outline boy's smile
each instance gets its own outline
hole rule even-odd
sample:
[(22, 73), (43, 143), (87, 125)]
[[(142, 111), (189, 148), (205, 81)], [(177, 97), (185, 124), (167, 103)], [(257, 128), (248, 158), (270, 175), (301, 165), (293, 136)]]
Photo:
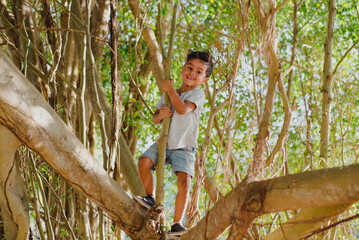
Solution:
[(208, 79), (206, 76), (206, 72), (208, 67), (205, 63), (205, 62), (199, 59), (190, 59), (185, 65), (182, 69), (181, 73), (182, 79), (183, 80), (182, 85), (180, 89), (183, 91), (186, 91), (196, 89), (199, 85), (208, 81)]

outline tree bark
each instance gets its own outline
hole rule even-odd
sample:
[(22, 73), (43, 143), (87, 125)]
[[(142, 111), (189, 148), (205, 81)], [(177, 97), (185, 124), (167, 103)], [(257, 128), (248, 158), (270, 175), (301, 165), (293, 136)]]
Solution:
[(339, 214), (346, 210), (350, 206), (347, 204), (342, 205), (327, 206), (316, 208), (304, 209), (290, 220), (283, 224), (277, 229), (266, 236), (263, 240), (289, 240), (287, 239), (295, 240), (299, 240), (305, 238), (309, 234), (316, 230), (327, 225), (329, 221), (336, 217)]
[[(90, 31), (92, 36), (96, 37), (97, 40), (91, 42), (91, 48), (94, 55), (95, 59), (97, 59), (102, 55), (104, 44), (104, 42), (107, 38), (109, 30), (108, 20), (110, 17), (110, 0), (96, 0), (94, 6), (92, 10)], [(100, 39), (104, 41), (99, 41)]]
[(28, 239), (28, 232), (30, 224), (30, 220), (28, 210), (28, 204), (25, 192), (25, 187), (20, 175), (17, 162), (15, 159), (15, 153), (21, 144), (17, 137), (4, 126), (0, 124), (0, 183), (1, 181), (0, 190), (0, 198), (1, 216), (2, 216), (6, 239), (10, 240), (17, 239)]
[[(144, 39), (149, 50), (149, 61), (151, 65), (152, 72), (155, 77), (158, 86), (160, 86), (162, 81), (164, 77), (164, 69), (162, 63), (161, 51), (154, 32), (150, 26), (150, 24), (146, 24), (146, 25), (142, 31), (142, 35)], [(143, 22), (142, 16), (140, 14), (141, 10), (139, 6), (139, 1), (137, 0), (128, 0), (131, 10), (136, 19), (142, 24)]]
[[(28, 37), (25, 39), (20, 37), (20, 46), (18, 46), (22, 54), (25, 58), (23, 63), (25, 67), (24, 68), (24, 73), (27, 78), (31, 81), (33, 85), (37, 87), (38, 90), (41, 90), (41, 80), (37, 77), (36, 73), (31, 70), (29, 72), (27, 69), (27, 61), (32, 63), (34, 66), (39, 67), (39, 61), (38, 56), (34, 49), (30, 45), (30, 44), (37, 48), (38, 44), (38, 37), (37, 33), (33, 30), (19, 29), (23, 35)], [(32, 28), (36, 26), (36, 20), (32, 12), (32, 10), (28, 3), (24, 1), (14, 0), (11, 4), (14, 12), (16, 25), (23, 27), (27, 27)]]
[(278, 81), (279, 76), (280, 78), (280, 66), (276, 51), (277, 51), (277, 37), (275, 25), (276, 24), (275, 5), (275, 1), (271, 0), (269, 3), (269, 8), (268, 13), (264, 14), (263, 4), (257, 0), (255, 3), (256, 10), (263, 36), (263, 41), (265, 48), (264, 52), (267, 58), (268, 70), (268, 84), (266, 94), (265, 104), (261, 119), (253, 155), (253, 160), (251, 163), (246, 179), (248, 181), (253, 181), (261, 178), (265, 167), (265, 162), (264, 153), (270, 132), (271, 120)]
[[(165, 117), (162, 122), (162, 129), (160, 137), (157, 142), (158, 146), (158, 162), (156, 168), (156, 205), (159, 205), (163, 206), (164, 194), (163, 188), (164, 182), (164, 171), (165, 167), (166, 155), (167, 141), (169, 132), (171, 117)], [(164, 63), (164, 78), (171, 79), (171, 72), (172, 58), (174, 39), (175, 34), (176, 30), (176, 21), (177, 17), (178, 1), (173, 9), (171, 31), (169, 43), (169, 47), (166, 59)], [(169, 96), (167, 92), (165, 92), (165, 104), (167, 107), (171, 107), (171, 102)]]
[[(358, 164), (340, 168), (336, 168), (300, 173), (258, 182), (254, 182), (247, 184), (241, 184), (221, 199), (215, 205), (208, 214), (207, 225), (204, 218), (193, 228), (181, 238), (185, 240), (192, 239), (216, 239), (227, 227), (241, 219), (244, 225), (237, 229), (240, 234), (236, 236), (238, 240), (244, 237), (251, 222), (255, 218), (264, 214), (282, 211), (309, 208), (320, 207), (343, 204), (350, 204), (359, 200), (359, 165)], [(217, 216), (221, 216), (220, 221)], [(211, 226), (206, 228), (204, 226)]]
[(320, 148), (320, 156), (326, 160), (327, 160), (328, 156), (329, 135), (330, 121), (330, 107), (332, 99), (332, 82), (333, 78), (331, 77), (332, 59), (332, 52), (334, 33), (335, 17), (336, 11), (335, 4), (335, 0), (328, 0), (328, 13), (327, 32), (326, 39), (324, 47), (324, 59), (323, 74), (322, 78), (323, 80), (322, 91), (322, 118), (320, 130), (320, 137), (321, 141)]
[[(7, 44), (10, 53), (13, 60), (13, 61), (18, 68), (20, 68), (21, 64), (21, 58), (18, 53), (19, 49), (15, 46), (20, 46), (20, 38), (18, 34), (12, 29), (10, 29), (7, 34), (9, 41), (14, 44)], [(9, 27), (14, 26), (16, 25), (14, 17), (10, 11), (7, 7), (6, 2), (2, 1), (1, 0), (0, 7), (0, 14), (1, 12), (0, 19), (0, 23), (1, 27)]]

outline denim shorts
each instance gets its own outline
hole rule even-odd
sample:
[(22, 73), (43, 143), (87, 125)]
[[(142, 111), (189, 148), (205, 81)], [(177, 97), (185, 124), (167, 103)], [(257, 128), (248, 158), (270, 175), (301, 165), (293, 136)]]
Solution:
[[(184, 147), (186, 148), (176, 149), (166, 149), (166, 159), (165, 164), (168, 165), (169, 163), (172, 167), (173, 172), (177, 175), (178, 171), (187, 173), (188, 174), (192, 177), (194, 176), (194, 173), (196, 157), (197, 150), (193, 147)], [(158, 158), (158, 150), (157, 143), (153, 143), (140, 157), (146, 157), (150, 159), (151, 159), (155, 166), (156, 164), (157, 166)]]

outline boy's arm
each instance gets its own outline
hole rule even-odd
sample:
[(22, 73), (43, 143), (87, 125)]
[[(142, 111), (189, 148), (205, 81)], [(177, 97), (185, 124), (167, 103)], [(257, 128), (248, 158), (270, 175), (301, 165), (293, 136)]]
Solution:
[(163, 90), (167, 92), (171, 101), (172, 104), (175, 109), (179, 114), (184, 114), (193, 111), (196, 107), (197, 106), (193, 103), (189, 101), (184, 101), (180, 98), (175, 89), (173, 86), (173, 80), (170, 80), (164, 79), (161, 86)]
[(157, 124), (161, 123), (162, 119), (168, 116), (171, 116), (172, 114), (172, 110), (169, 108), (165, 106), (160, 109), (157, 109), (152, 118), (153, 123)]

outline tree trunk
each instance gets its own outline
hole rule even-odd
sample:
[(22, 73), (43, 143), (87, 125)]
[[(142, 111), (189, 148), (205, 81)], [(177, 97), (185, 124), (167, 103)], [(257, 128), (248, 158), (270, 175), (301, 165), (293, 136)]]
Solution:
[[(38, 44), (38, 36), (34, 30), (27, 30), (20, 27), (20, 31), (24, 38), (20, 37), (21, 44), (17, 49), (21, 49), (21, 53), (25, 58), (23, 62), (24, 66), (24, 74), (32, 83), (38, 90), (42, 89), (40, 80), (35, 73), (31, 70), (27, 70), (27, 62), (31, 62), (34, 66), (39, 67), (39, 60), (37, 55), (33, 47), (37, 48)], [(23, 27), (31, 28), (36, 27), (36, 21), (31, 8), (27, 2), (18, 0), (14, 0), (11, 4), (14, 10), (15, 19), (16, 25)]]
[(94, 6), (92, 10), (90, 31), (92, 36), (96, 37), (97, 39), (91, 43), (91, 48), (94, 55), (95, 59), (98, 59), (102, 54), (104, 45), (104, 41), (98, 41), (101, 40), (106, 40), (109, 31), (108, 20), (110, 16), (110, 0), (96, 0)]
[(327, 160), (328, 156), (329, 135), (330, 123), (330, 107), (332, 99), (332, 82), (333, 78), (331, 77), (332, 59), (332, 50), (334, 34), (335, 17), (336, 11), (335, 4), (335, 0), (328, 0), (328, 13), (327, 32), (326, 39), (324, 47), (324, 59), (323, 74), (322, 78), (323, 80), (322, 91), (322, 118), (320, 132), (320, 138), (321, 142), (320, 147), (320, 156), (326, 160)]
[[(145, 41), (149, 51), (149, 61), (151, 65), (152, 72), (156, 80), (158, 87), (161, 83), (164, 77), (164, 71), (162, 63), (161, 51), (155, 35), (153, 31), (150, 26), (146, 26), (143, 30), (142, 35)], [(140, 14), (141, 9), (140, 9), (138, 0), (129, 0), (129, 5), (133, 14), (137, 20), (141, 23), (143, 22), (142, 16)]]
[(26, 239), (28, 236), (30, 222), (28, 210), (28, 204), (25, 192), (25, 188), (18, 169), (18, 165), (15, 159), (15, 153), (21, 144), (18, 138), (4, 126), (0, 124), (0, 180), (1, 184), (0, 189), (0, 198), (1, 216), (2, 216), (6, 239), (10, 240), (17, 239)]
[(256, 10), (263, 35), (263, 42), (265, 46), (265, 54), (267, 58), (268, 68), (268, 82), (264, 109), (262, 114), (259, 128), (253, 155), (253, 160), (251, 163), (246, 179), (249, 181), (253, 181), (262, 177), (265, 166), (265, 162), (264, 153), (270, 132), (271, 120), (278, 81), (279, 76), (280, 78), (280, 66), (276, 51), (277, 51), (276, 17), (275, 10), (275, 1), (271, 0), (269, 4), (269, 9), (267, 14), (264, 14), (263, 6), (260, 1), (255, 1)]

